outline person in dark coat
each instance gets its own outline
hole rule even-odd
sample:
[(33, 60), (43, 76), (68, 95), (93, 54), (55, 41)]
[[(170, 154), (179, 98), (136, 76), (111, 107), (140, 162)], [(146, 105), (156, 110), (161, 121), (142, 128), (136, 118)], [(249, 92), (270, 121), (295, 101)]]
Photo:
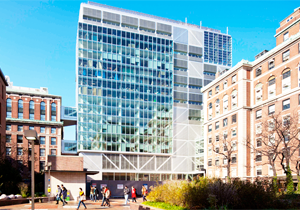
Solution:
[(59, 185), (57, 185), (56, 198), (57, 203), (55, 204), (59, 204), (59, 200), (60, 201), (64, 204), (63, 200), (61, 198), (62, 190)]
[(68, 203), (66, 201), (67, 194), (67, 190), (64, 186), (62, 190), (63, 202), (63, 206)]

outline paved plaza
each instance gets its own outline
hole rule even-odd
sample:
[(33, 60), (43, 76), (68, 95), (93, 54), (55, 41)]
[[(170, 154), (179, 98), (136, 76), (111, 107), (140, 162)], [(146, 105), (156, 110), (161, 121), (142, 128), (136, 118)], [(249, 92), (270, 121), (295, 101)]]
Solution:
[[(129, 203), (126, 207), (124, 204), (124, 199), (111, 199), (111, 205), (110, 207), (104, 206), (106, 207), (100, 206), (102, 202), (92, 202), (89, 200), (85, 202), (87, 209), (102, 209), (125, 210), (129, 210), (130, 208)], [(78, 202), (70, 201), (67, 205), (63, 206), (62, 206), (61, 202), (58, 206), (55, 201), (53, 201), (49, 203), (35, 203), (35, 209), (37, 210), (58, 209), (65, 209), (63, 210), (70, 209), (76, 209), (78, 204)], [(27, 203), (26, 204), (22, 204), (5, 206), (0, 206), (1, 210), (5, 209), (6, 210), (20, 210), (31, 209), (31, 204)], [(137, 203), (142, 203), (142, 198), (138, 198), (140, 199), (137, 199)], [(82, 204), (79, 209), (83, 210), (84, 208)]]

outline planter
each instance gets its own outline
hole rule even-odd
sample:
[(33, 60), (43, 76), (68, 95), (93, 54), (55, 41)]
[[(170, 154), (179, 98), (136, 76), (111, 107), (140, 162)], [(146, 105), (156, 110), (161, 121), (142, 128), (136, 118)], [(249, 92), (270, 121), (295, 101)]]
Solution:
[(24, 198), (21, 198), (17, 199), (12, 199), (4, 200), (0, 200), (0, 206), (14, 205), (19, 204), (28, 203), (28, 199)]

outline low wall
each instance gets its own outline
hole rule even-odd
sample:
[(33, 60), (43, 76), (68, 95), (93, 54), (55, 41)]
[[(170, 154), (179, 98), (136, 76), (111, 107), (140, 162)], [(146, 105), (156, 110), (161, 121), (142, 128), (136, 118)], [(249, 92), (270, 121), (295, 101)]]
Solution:
[(18, 204), (29, 203), (28, 199), (26, 198), (21, 198), (17, 199), (13, 199), (5, 200), (0, 200), (0, 206), (14, 205)]

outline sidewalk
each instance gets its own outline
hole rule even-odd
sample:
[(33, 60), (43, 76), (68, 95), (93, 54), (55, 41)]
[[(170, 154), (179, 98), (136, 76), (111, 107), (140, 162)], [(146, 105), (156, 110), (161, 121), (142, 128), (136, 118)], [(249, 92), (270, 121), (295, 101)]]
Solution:
[[(101, 206), (101, 201), (97, 202), (92, 202), (89, 200), (84, 202), (86, 203), (87, 209), (101, 209), (122, 210), (129, 210), (130, 208), (129, 204), (128, 203), (126, 207), (124, 204), (125, 199), (110, 199), (111, 203), (111, 207), (104, 206), (106, 207)], [(52, 201), (49, 203), (35, 203), (35, 209), (38, 210), (58, 209), (63, 210), (72, 209), (76, 209), (78, 205), (78, 202), (70, 201), (67, 205), (63, 206), (61, 202), (57, 206), (56, 201)], [(31, 204), (29, 203), (25, 203), (27, 204), (23, 204), (4, 206), (0, 206), (0, 210), (20, 210), (31, 209)], [(142, 203), (142, 198), (138, 198), (136, 203)], [(79, 210), (83, 210), (85, 208), (84, 207), (81, 203)]]

